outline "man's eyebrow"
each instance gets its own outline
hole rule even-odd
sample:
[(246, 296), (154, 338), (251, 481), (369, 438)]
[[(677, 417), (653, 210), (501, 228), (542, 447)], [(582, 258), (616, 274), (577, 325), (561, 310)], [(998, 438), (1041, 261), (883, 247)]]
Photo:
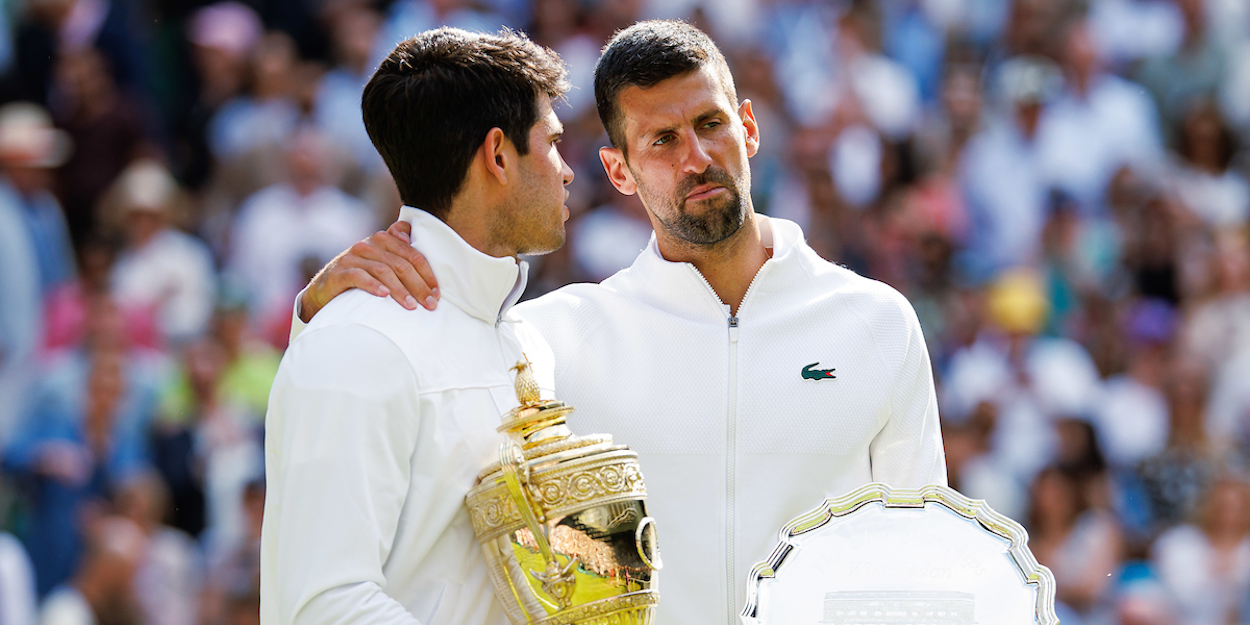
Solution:
[(693, 119), (693, 124), (697, 126), (711, 118), (725, 115), (726, 111), (718, 107), (704, 111)]
[[(709, 119), (727, 114), (725, 110), (719, 107), (714, 107), (708, 109), (694, 117), (691, 122), (693, 126), (697, 126)], [(674, 125), (659, 128), (648, 132), (644, 135), (648, 140), (666, 134), (676, 132), (678, 126)]]
[(549, 134), (548, 139), (553, 140), (561, 138), (565, 131), (566, 130), (561, 126), (554, 129), (552, 133)]

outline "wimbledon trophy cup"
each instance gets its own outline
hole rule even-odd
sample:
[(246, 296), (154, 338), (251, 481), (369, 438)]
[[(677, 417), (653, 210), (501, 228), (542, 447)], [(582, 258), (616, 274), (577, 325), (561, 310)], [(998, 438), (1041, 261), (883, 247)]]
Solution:
[(477, 539), (485, 554), (494, 588), (512, 622), (546, 625), (649, 625), (658, 599), (656, 572), (661, 566), (654, 522), (645, 511), (646, 490), (635, 453), (606, 435), (573, 436), (564, 419), (574, 408), (558, 401), (540, 401), (539, 389), (525, 361), (517, 364), (516, 390), (520, 405), (505, 415), (499, 430), (508, 436), (500, 449), (499, 459), (479, 474), (479, 484), (465, 497)]

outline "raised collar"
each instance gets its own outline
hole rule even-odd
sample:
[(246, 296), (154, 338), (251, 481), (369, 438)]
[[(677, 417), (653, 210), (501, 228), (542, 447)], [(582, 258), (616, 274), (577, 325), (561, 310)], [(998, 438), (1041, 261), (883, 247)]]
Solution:
[[(722, 302), (702, 275), (692, 263), (670, 261), (661, 256), (654, 232), (647, 246), (621, 279), (631, 280), (639, 298), (650, 301), (658, 307), (693, 318), (714, 317), (729, 317), (728, 306)], [(758, 271), (747, 297), (753, 300), (757, 295), (786, 287), (809, 272), (804, 236), (800, 227), (792, 222), (757, 214), (762, 243), (772, 251), (771, 256)], [(612, 277), (605, 284), (616, 281)], [(743, 307), (750, 303), (744, 299)]]
[(402, 206), (399, 219), (412, 225), (412, 246), (425, 256), (438, 282), (442, 300), (450, 302), (468, 314), (487, 323), (496, 324), (506, 311), (519, 300), (527, 285), (528, 263), (508, 257), (493, 257), (473, 248), (441, 220), (422, 210), (408, 206)]

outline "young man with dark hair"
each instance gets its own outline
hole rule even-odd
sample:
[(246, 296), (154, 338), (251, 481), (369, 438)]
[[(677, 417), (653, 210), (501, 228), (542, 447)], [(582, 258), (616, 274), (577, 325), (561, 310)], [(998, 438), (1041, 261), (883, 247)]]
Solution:
[[(661, 623), (736, 623), (749, 568), (769, 555), (783, 524), (823, 502), (873, 480), (908, 489), (947, 481), (928, 354), (915, 312), (896, 290), (820, 259), (794, 223), (756, 215), (751, 204), (749, 158), (758, 150), (760, 136), (750, 101), (739, 102), (724, 58), (704, 32), (678, 21), (641, 22), (615, 34), (596, 67), (595, 90), (600, 113), (613, 145), (599, 150), (606, 173), (619, 192), (639, 195), (651, 219), (656, 236), (631, 267), (598, 284), (574, 284), (519, 306), (518, 313), (540, 330), (556, 357), (555, 379), (562, 398), (578, 408), (578, 429), (610, 432), (638, 452), (648, 480), (649, 507), (660, 528), (666, 580), (656, 619)], [(334, 293), (330, 278), (366, 261), (404, 266), (421, 262), (406, 244), (381, 232), (306, 289), (301, 303), (305, 317)], [(426, 287), (381, 271), (357, 283), (368, 289), (373, 280), (390, 281), (397, 296)], [(434, 258), (417, 239), (414, 246)]]
[(564, 67), (556, 54), (511, 31), (490, 35), (440, 28), (401, 43), (383, 62), (365, 88), (362, 103), (365, 126), (397, 182), (405, 205), (400, 216), (429, 255), (441, 281), (444, 305), (435, 310), (408, 310), (393, 301), (353, 291), (330, 303), (288, 348), (274, 382), (266, 422), (267, 489), (261, 547), (261, 620), (264, 625), (335, 623), (506, 623), (463, 503), (478, 471), (497, 456), (499, 416), (517, 404), (509, 369), (528, 355), (541, 387), (551, 392), (550, 351), (537, 333), (509, 313), (526, 285), (526, 267), (517, 254), (549, 252), (564, 243), (565, 187), (574, 176), (555, 148), (563, 130), (550, 104), (567, 89)]

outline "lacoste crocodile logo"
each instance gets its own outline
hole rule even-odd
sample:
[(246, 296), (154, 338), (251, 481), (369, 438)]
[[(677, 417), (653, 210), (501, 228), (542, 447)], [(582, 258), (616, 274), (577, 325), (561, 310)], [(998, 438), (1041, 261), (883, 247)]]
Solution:
[(825, 369), (812, 369), (820, 363), (816, 362), (805, 366), (802, 370), (801, 374), (803, 379), (815, 380), (836, 379), (834, 374), (835, 368)]

